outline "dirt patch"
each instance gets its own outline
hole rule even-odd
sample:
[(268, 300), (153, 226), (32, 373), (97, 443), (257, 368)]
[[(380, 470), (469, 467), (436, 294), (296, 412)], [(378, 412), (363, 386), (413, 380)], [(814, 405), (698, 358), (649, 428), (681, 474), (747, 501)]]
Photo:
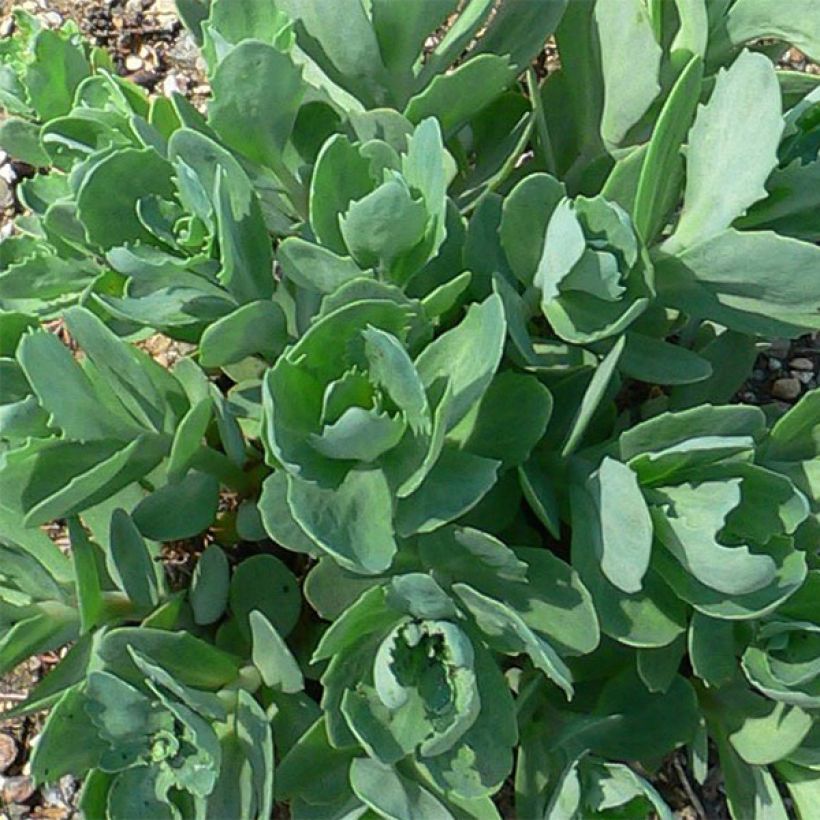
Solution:
[(58, 27), (68, 20), (73, 20), (90, 42), (106, 49), (112, 57), (119, 73), (151, 91), (156, 90), (168, 94), (176, 91), (186, 95), (199, 105), (203, 105), (209, 94), (203, 62), (194, 43), (177, 18), (174, 0), (23, 0), (18, 6), (38, 16), (45, 25)]

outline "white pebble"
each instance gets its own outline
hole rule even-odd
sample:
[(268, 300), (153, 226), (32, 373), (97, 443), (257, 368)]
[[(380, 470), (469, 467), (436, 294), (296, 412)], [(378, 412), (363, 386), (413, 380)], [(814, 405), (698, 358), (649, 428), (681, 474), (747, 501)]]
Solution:
[(12, 185), (16, 182), (17, 178), (16, 172), (11, 164), (4, 164), (0, 169), (0, 176), (7, 184)]

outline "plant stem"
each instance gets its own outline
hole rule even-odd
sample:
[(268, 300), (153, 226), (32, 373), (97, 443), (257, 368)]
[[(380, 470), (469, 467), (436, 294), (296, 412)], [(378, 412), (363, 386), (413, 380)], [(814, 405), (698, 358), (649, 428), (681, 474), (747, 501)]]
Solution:
[(527, 72), (527, 84), (535, 119), (535, 123), (546, 169), (551, 175), (555, 176), (557, 171), (557, 163), (552, 145), (540, 95), (540, 91), (535, 73), (531, 67)]

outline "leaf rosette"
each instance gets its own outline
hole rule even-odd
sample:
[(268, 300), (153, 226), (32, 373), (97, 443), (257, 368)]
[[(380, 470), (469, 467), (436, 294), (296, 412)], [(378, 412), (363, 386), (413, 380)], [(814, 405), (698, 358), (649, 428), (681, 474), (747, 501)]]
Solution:
[[(63, 692), (48, 718), (49, 733), (32, 759), (32, 772), (37, 781), (46, 781), (68, 772), (87, 778), (82, 800), (84, 811), (118, 820), (141, 815), (168, 818), (194, 817), (206, 812), (226, 816), (268, 816), (271, 806), (273, 766), (272, 726), (263, 708), (250, 693), (259, 686), (259, 674), (249, 667), (240, 670), (237, 658), (188, 635), (160, 630), (126, 628), (109, 632), (97, 645), (97, 653), (85, 679)], [(187, 669), (182, 658), (201, 666)], [(163, 662), (145, 653), (146, 648), (158, 654)]]
[(494, 792), (512, 768), (510, 749), (517, 739), (506, 721), (514, 704), (495, 653), (516, 658), (533, 676), (543, 676), (558, 700), (565, 701), (573, 696), (572, 678), (564, 657), (588, 652), (598, 644), (599, 630), (589, 594), (572, 568), (546, 550), (509, 547), (480, 530), (450, 526), (417, 539), (413, 569), (386, 580), (363, 579), (338, 568), (329, 558), (322, 559), (307, 579), (306, 594), (312, 605), (326, 618), (341, 613), (325, 633), (313, 659), (330, 661), (322, 678), (329, 741), (340, 749), (359, 743), (370, 757), (385, 765), (412, 766), (451, 798), (476, 799)]
[(345, 568), (365, 574), (378, 574), (387, 570), (397, 549), (396, 538), (433, 530), (469, 511), (494, 485), (500, 461), (474, 454), (447, 436), (486, 393), (500, 360), (506, 328), (500, 301), (495, 295), (469, 309), (460, 323), (426, 345), (429, 331), (414, 302), (405, 298), (372, 298), (367, 280), (360, 280), (371, 297), (349, 302), (319, 317), (297, 343), (285, 352), (266, 376), (263, 391), (264, 421), (263, 435), (270, 463), (281, 468), (266, 483), (259, 507), (270, 536), (285, 546), (305, 552), (328, 552)]
[(742, 658), (742, 665), (748, 679), (755, 687), (774, 700), (806, 708), (816, 708), (820, 706), (820, 633), (820, 626), (815, 622), (790, 620), (776, 617), (760, 626), (753, 642), (747, 649)]
[[(21, 116), (25, 119), (4, 122), (0, 128), (0, 143), (15, 155), (20, 153), (17, 148), (32, 147), (37, 143), (35, 125), (27, 125), (25, 120), (46, 120), (63, 115), (71, 106), (75, 90), (92, 71), (91, 56), (98, 62), (111, 63), (98, 50), (94, 52), (82, 42), (77, 25), (73, 22), (64, 23), (57, 30), (44, 27), (36, 17), (19, 8), (13, 11), (14, 36), (4, 37), (0, 49), (0, 104), (8, 114)], [(27, 159), (39, 159), (42, 153), (35, 148)]]
[(590, 756), (581, 756), (570, 764), (561, 774), (546, 811), (546, 816), (558, 814), (571, 820), (587, 820), (609, 817), (616, 812), (626, 815), (643, 816), (655, 815), (663, 820), (672, 820), (672, 812), (652, 785), (637, 774), (625, 764), (608, 763)]
[[(808, 500), (788, 477), (754, 462), (765, 433), (765, 419), (757, 408), (707, 406), (683, 412), (662, 414), (623, 433), (614, 452), (617, 458), (606, 457), (588, 481), (585, 493), (576, 492), (573, 522), (578, 528), (572, 545), (578, 568), (600, 606), (604, 631), (633, 646), (665, 646), (684, 630), (685, 618), (680, 601), (713, 618), (732, 620), (756, 619), (772, 612), (801, 586), (807, 574), (806, 556), (796, 546), (800, 528), (811, 523)], [(586, 514), (595, 515), (599, 522), (590, 526), (581, 519)], [(643, 620), (634, 616), (645, 605)]]
[(424, 119), (415, 129), (397, 113), (389, 134), (353, 142), (339, 133), (325, 142), (317, 157), (310, 188), (310, 227), (318, 245), (301, 238), (289, 238), (280, 247), (279, 258), (285, 277), (300, 286), (324, 293), (364, 272), (404, 286), (438, 251), (446, 237), (447, 188), (456, 171), (454, 160), (444, 148), (439, 124), (433, 118)]
[(590, 198), (579, 197), (574, 200), (565, 199), (557, 205), (546, 228), (543, 251), (533, 282), (540, 292), (542, 310), (557, 334), (565, 340), (576, 343), (594, 342), (624, 332), (646, 309), (654, 296), (654, 276), (652, 264), (628, 214), (618, 205), (600, 196)]
[[(327, 631), (314, 656), (314, 660), (331, 659), (322, 680), (326, 690), (323, 702), (328, 718), (328, 735), (333, 746), (344, 747), (359, 743), (372, 758), (391, 766), (407, 757), (444, 792), (469, 800), (493, 793), (512, 767), (511, 749), (516, 741), (512, 697), (499, 667), (474, 630), (461, 618), (452, 599), (426, 574), (398, 576), (389, 587), (374, 587), (359, 598)], [(410, 589), (423, 596), (405, 598)]]

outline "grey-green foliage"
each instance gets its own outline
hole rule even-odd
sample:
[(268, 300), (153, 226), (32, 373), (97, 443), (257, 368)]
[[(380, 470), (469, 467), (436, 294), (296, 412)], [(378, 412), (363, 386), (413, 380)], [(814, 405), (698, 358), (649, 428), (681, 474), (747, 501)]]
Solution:
[(57, 30), (45, 29), (36, 17), (22, 9), (15, 9), (13, 19), (17, 36), (5, 39), (0, 50), (3, 60), (0, 102), (7, 113), (20, 117), (3, 123), (1, 140), (5, 146), (20, 146), (28, 150), (26, 159), (41, 159), (42, 155), (37, 145), (35, 126), (27, 128), (21, 124), (51, 120), (66, 114), (71, 106), (76, 89), (91, 73), (93, 63), (110, 68), (110, 60), (104, 53), (87, 47), (80, 38), (78, 28), (74, 22), (65, 23)]
[(202, 50), (213, 96), (202, 111), (178, 94), (159, 97), (116, 75), (104, 52), (85, 46), (72, 25), (49, 31), (21, 11), (0, 47), (0, 148), (41, 171), (16, 186), (22, 210), (0, 247), (0, 674), (39, 652), (69, 649), (12, 715), (51, 709), (31, 764), (38, 783), (70, 773), (83, 779), (82, 810), (87, 817), (270, 818), (282, 803), (294, 818), (499, 818), (513, 792), (518, 817), (670, 817), (653, 781), (666, 755), (686, 751), (692, 781), (703, 785), (717, 750), (730, 813), (737, 820), (787, 817), (784, 788), (801, 820), (813, 818), (820, 800), (820, 588), (820, 391), (807, 389), (795, 405), (740, 406), (734, 400), (766, 342), (820, 328), (818, 79), (778, 65), (788, 45), (818, 58), (820, 14), (812, 0), (468, 0), (178, 0), (179, 14)]
[(652, 266), (630, 222), (629, 216), (618, 205), (599, 198), (587, 199), (581, 198), (574, 205), (566, 200), (559, 202), (550, 218), (543, 240), (543, 252), (533, 278), (533, 284), (540, 290), (542, 310), (558, 335), (570, 342), (593, 341), (621, 333), (647, 308), (654, 294)]
[[(34, 690), (29, 702), (16, 711), (23, 713), (52, 704), (45, 735), (31, 761), (34, 777), (44, 782), (69, 773), (86, 778), (80, 802), (85, 813), (125, 820), (136, 815), (186, 817), (208, 812), (221, 816), (266, 817), (270, 815), (273, 790), (273, 721), (286, 736), (298, 733), (311, 712), (302, 692), (304, 684), (297, 664), (283, 640), (294, 624), (281, 620), (282, 606), (289, 606), (279, 586), (261, 595), (248, 586), (248, 580), (236, 575), (225, 578), (232, 596), (252, 604), (253, 637), (246, 645), (234, 640), (229, 653), (188, 632), (170, 627), (187, 622), (197, 611), (193, 588), (187, 600), (164, 594), (158, 608), (144, 621), (145, 607), (116, 591), (102, 591), (107, 616), (96, 625), (110, 628), (80, 638), (57, 671)], [(76, 636), (77, 626), (71, 622), (71, 590), (67, 587), (61, 599), (39, 605), (49, 617), (50, 635), (34, 625), (36, 603), (31, 602), (17, 632), (32, 641), (27, 651), (42, 651)], [(96, 589), (80, 568), (78, 544), (75, 539), (76, 592), (81, 613)], [(236, 629), (245, 616), (241, 607), (227, 604), (226, 595), (216, 615), (226, 630)], [(28, 564), (8, 560), (20, 569), (14, 573), (20, 593), (35, 584), (24, 572)], [(276, 627), (263, 613), (280, 612)], [(96, 588), (107, 585), (100, 574), (95, 574)], [(295, 583), (285, 569), (280, 583)], [(21, 639), (12, 635), (5, 654)], [(143, 621), (138, 628), (120, 625)], [(64, 608), (68, 618), (57, 619)], [(88, 549), (98, 549), (86, 539)]]
[[(496, 295), (470, 308), (460, 323), (430, 343), (431, 327), (421, 304), (370, 284), (370, 280), (352, 280), (347, 290), (355, 301), (343, 302), (346, 288), (339, 289), (340, 305), (319, 317), (296, 345), (289, 349), (268, 373), (262, 390), (266, 417), (264, 436), (270, 458), (284, 470), (268, 479), (260, 504), (262, 516), (276, 521), (271, 530), (277, 537), (285, 519), (293, 519), (290, 528), (309, 544), (307, 550), (330, 552), (344, 567), (364, 573), (381, 573), (389, 568), (398, 549), (395, 538), (436, 529), (473, 508), (492, 486), (501, 462), (472, 452), (449, 436), (481, 400), (490, 385), (501, 357), (505, 331), (502, 303)], [(283, 398), (298, 395), (298, 402)]]

